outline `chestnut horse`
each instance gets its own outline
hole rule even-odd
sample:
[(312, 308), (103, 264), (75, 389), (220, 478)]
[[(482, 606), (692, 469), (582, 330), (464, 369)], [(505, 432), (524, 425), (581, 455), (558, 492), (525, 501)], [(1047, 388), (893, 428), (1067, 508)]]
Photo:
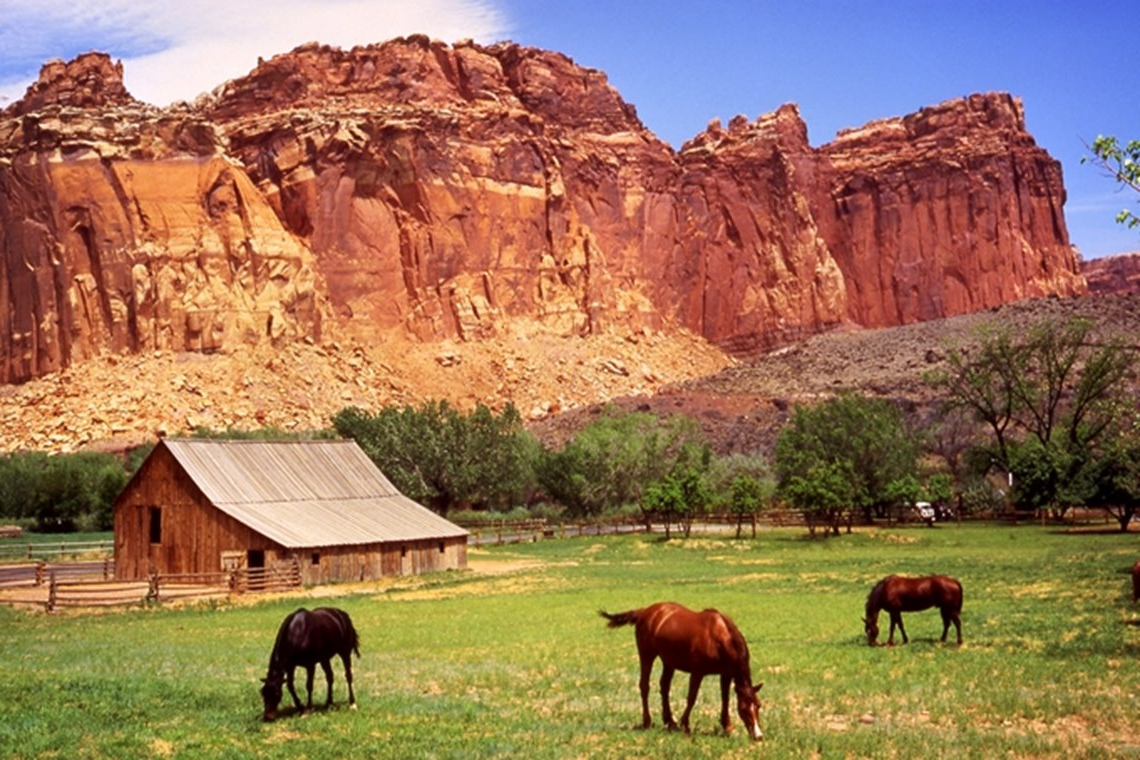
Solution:
[(962, 644), (960, 613), (963, 601), (963, 591), (960, 582), (947, 576), (937, 575), (914, 578), (892, 575), (878, 582), (869, 594), (866, 604), (865, 630), (869, 645), (875, 646), (879, 634), (878, 619), (880, 610), (886, 610), (890, 616), (889, 647), (894, 645), (893, 637), (896, 625), (902, 635), (903, 643), (908, 643), (908, 638), (903, 626), (901, 613), (921, 611), (938, 606), (944, 623), (941, 641), (945, 642), (950, 624), (954, 623), (957, 633), (957, 644)]
[(642, 728), (652, 725), (648, 704), (651, 671), (656, 658), (661, 657), (663, 668), (660, 683), (663, 721), (668, 729), (677, 729), (670, 706), (669, 693), (672, 679), (677, 669), (690, 674), (687, 702), (680, 724), (686, 734), (690, 733), (689, 719), (703, 678), (708, 675), (720, 675), (722, 701), (721, 724), (727, 734), (731, 732), (728, 702), (729, 687), (734, 681), (739, 715), (753, 740), (763, 738), (758, 722), (760, 703), (756, 693), (763, 684), (752, 684), (748, 645), (732, 619), (714, 609), (695, 612), (675, 603), (665, 602), (634, 610), (613, 614), (600, 611), (611, 629), (633, 624), (640, 662), (640, 692), (642, 708)]
[(294, 670), (299, 666), (306, 668), (307, 708), (311, 709), (315, 665), (320, 663), (328, 683), (326, 707), (331, 705), (333, 700), (333, 673), (330, 659), (339, 655), (343, 665), (349, 693), (349, 705), (355, 708), (351, 663), (351, 653), (360, 654), (358, 636), (350, 618), (343, 610), (332, 608), (317, 608), (311, 611), (301, 608), (287, 616), (279, 629), (261, 692), (264, 704), (263, 720), (268, 722), (275, 719), (282, 696), (282, 683), (286, 683), (299, 714), (305, 712), (294, 686)]
[(1134, 563), (1131, 570), (1132, 586), (1132, 602), (1135, 603), (1140, 599), (1140, 559)]

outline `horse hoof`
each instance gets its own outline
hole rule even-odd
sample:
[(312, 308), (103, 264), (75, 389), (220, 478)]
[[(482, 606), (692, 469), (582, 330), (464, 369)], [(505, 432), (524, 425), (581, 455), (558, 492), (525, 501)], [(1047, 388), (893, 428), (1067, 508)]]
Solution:
[(357, 705), (354, 703), (353, 703), (348, 707), (352, 710), (357, 710)]

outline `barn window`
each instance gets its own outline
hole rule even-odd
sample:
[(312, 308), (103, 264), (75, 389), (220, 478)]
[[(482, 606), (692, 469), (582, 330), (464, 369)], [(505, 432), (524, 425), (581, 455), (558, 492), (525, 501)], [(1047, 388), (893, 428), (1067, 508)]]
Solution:
[(320, 552), (313, 552), (311, 555), (311, 565), (316, 566), (320, 565)]
[(407, 547), (405, 546), (401, 546), (400, 553), (401, 559), (402, 559), (406, 558), (407, 554)]
[(438, 544), (438, 550), (440, 554), (444, 554), (445, 552), (445, 544), (442, 540)]
[(162, 512), (160, 507), (151, 507), (149, 510), (149, 535), (151, 544), (161, 544), (162, 540)]

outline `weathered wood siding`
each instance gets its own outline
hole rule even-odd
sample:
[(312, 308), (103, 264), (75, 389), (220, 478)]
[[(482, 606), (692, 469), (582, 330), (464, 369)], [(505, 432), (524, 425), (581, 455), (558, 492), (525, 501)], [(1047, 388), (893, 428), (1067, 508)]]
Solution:
[[(223, 555), (243, 563), (250, 550), (263, 552), (266, 568), (297, 558), (306, 586), (336, 581), (373, 580), (382, 577), (467, 568), (467, 537), (384, 543), (356, 546), (318, 547), (295, 549), (280, 546), (214, 507), (164, 447), (157, 447), (118, 499), (114, 518), (116, 579), (129, 580), (146, 578), (152, 566), (163, 574), (217, 573), (223, 570)], [(161, 509), (161, 542), (152, 544), (150, 533), (151, 508)]]
[(467, 565), (467, 546), (466, 537), (398, 543), (387, 543), (357, 546), (313, 548), (297, 552), (305, 585), (314, 585), (334, 581), (366, 581), (388, 576), (408, 575), (447, 570), (465, 569)]
[[(162, 574), (211, 573), (222, 571), (221, 558), (223, 552), (264, 551), (266, 565), (283, 557), (282, 548), (214, 507), (161, 446), (147, 460), (117, 501), (114, 521), (116, 577), (120, 579), (138, 579), (146, 577), (152, 565)], [(161, 509), (161, 542), (154, 545), (150, 539), (150, 510), (154, 507)]]

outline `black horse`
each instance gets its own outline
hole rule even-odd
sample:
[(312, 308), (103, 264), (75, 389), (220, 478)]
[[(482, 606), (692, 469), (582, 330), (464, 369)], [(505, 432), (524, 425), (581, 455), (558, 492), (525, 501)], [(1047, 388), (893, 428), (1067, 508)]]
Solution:
[(360, 655), (358, 635), (348, 614), (336, 608), (318, 608), (313, 610), (299, 609), (286, 617), (279, 629), (261, 691), (264, 704), (263, 721), (274, 721), (282, 696), (282, 682), (286, 683), (299, 714), (305, 711), (294, 687), (294, 669), (300, 665), (307, 670), (307, 709), (312, 709), (312, 695), (315, 665), (319, 663), (324, 671), (328, 686), (326, 706), (331, 706), (333, 699), (333, 672), (330, 660), (338, 654), (343, 664), (349, 695), (349, 704), (355, 709), (351, 664), (351, 652)]

